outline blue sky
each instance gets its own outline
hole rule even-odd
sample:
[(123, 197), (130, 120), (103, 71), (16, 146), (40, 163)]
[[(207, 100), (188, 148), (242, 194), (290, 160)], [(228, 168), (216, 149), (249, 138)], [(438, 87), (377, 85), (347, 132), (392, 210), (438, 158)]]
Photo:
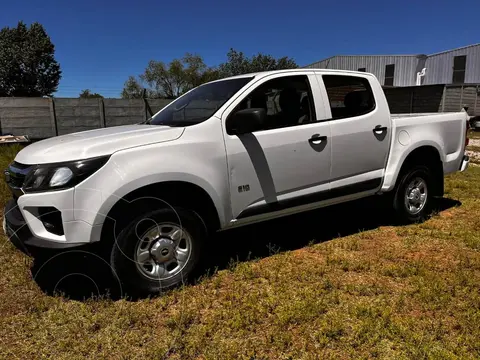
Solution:
[(379, 0), (303, 1), (268, 0), (216, 1), (175, 1), (49, 0), (3, 1), (0, 12), (0, 27), (13, 26), (21, 19), (28, 24), (37, 21), (44, 25), (56, 47), (56, 57), (62, 67), (63, 75), (56, 97), (77, 97), (82, 89), (88, 88), (107, 97), (118, 97), (128, 75), (137, 75), (143, 72), (149, 60), (153, 59), (167, 62), (188, 52), (201, 54), (209, 66), (224, 62), (230, 46), (250, 56), (259, 52), (280, 56), (293, 57), (300, 66), (337, 54), (402, 54), (431, 53), (480, 42), (478, 19), (480, 12), (480, 0), (383, 1)]

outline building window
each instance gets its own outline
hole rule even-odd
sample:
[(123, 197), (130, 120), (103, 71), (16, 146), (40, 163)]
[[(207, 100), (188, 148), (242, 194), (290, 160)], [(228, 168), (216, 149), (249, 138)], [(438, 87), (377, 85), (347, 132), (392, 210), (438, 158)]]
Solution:
[(394, 64), (390, 64), (385, 66), (385, 78), (384, 85), (387, 86), (393, 86), (394, 82), (394, 78), (395, 66)]
[(364, 67), (362, 68), (358, 68), (358, 71), (361, 72), (366, 72), (366, 68)]
[(324, 75), (322, 76), (328, 96), (332, 116), (332, 120), (354, 117), (366, 114), (374, 110), (375, 108), (375, 101), (373, 93), (368, 80), (365, 78), (352, 76), (336, 75)]
[(453, 71), (452, 83), (464, 83), (465, 81), (466, 58), (466, 55), (461, 55), (463, 56), (455, 56), (454, 58)]

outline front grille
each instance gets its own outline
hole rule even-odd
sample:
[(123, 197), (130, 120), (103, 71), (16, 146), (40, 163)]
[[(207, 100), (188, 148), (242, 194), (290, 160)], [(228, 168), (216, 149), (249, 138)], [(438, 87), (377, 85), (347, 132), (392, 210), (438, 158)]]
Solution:
[(11, 189), (15, 197), (20, 196), (22, 192), (21, 189), (26, 177), (33, 167), (32, 165), (26, 165), (15, 162), (12, 162), (9, 166), (5, 173), (6, 181), (8, 185)]

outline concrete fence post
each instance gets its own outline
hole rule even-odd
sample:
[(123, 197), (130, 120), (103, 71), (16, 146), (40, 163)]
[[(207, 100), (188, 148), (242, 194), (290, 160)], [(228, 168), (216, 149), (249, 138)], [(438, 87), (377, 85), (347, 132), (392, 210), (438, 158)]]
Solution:
[(148, 105), (147, 100), (146, 98), (142, 99), (144, 100), (143, 106), (144, 120), (145, 122), (148, 118)]
[(99, 107), (100, 123), (100, 127), (106, 127), (105, 116), (105, 110), (103, 98), (100, 98), (98, 99), (99, 103)]
[(446, 85), (443, 87), (442, 102), (441, 112), (444, 112), (445, 106), (446, 95), (447, 89), (448, 89)]
[(52, 132), (56, 135), (54, 136), (58, 136), (58, 125), (56, 120), (55, 107), (54, 99), (53, 98), (49, 98), (50, 117), (52, 129)]
[(145, 121), (150, 117), (154, 115), (154, 114), (150, 106), (149, 102), (147, 98), (144, 98), (144, 103), (145, 117)]
[(461, 88), (460, 97), (460, 106), (459, 111), (461, 111), (463, 107), (463, 97), (464, 87), (462, 84)]
[(413, 113), (413, 106), (415, 93), (415, 89), (413, 88), (411, 88), (410, 101), (410, 105), (409, 112), (412, 113)]
[(477, 116), (477, 106), (478, 98), (480, 94), (479, 93), (479, 89), (478, 85), (476, 86), (475, 95), (474, 111), (473, 115), (476, 116)]

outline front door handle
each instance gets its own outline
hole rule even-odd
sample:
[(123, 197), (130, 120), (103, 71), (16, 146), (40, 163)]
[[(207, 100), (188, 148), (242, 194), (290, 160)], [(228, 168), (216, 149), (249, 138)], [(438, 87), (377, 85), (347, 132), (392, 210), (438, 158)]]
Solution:
[(315, 145), (318, 145), (322, 143), (322, 141), (323, 141), (327, 140), (327, 136), (320, 136), (319, 134), (315, 134), (309, 139), (308, 140), (309, 142)]
[(387, 130), (387, 127), (385, 126), (382, 127), (381, 125), (377, 125), (373, 130), (373, 132), (377, 134), (381, 134)]

